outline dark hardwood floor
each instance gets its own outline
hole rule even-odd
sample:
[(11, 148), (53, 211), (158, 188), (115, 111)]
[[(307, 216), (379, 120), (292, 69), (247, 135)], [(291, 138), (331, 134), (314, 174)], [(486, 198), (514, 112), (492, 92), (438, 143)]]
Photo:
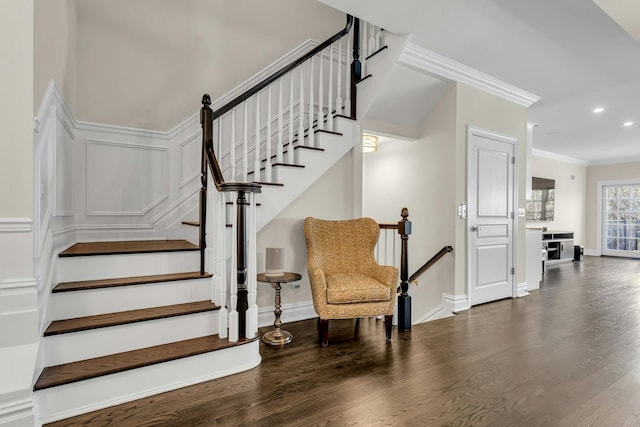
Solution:
[(311, 426), (318, 425), (335, 426), (640, 426), (640, 260), (586, 257), (583, 261), (550, 267), (539, 290), (524, 298), (504, 300), (475, 307), (452, 317), (415, 326), (410, 333), (393, 333), (392, 343), (384, 343), (384, 322), (372, 319), (332, 322), (329, 347), (323, 348), (318, 344), (315, 320), (284, 324), (283, 328), (294, 333), (293, 343), (281, 348), (262, 345), (263, 364), (251, 371), (170, 392), (69, 419), (51, 425), (132, 426)]

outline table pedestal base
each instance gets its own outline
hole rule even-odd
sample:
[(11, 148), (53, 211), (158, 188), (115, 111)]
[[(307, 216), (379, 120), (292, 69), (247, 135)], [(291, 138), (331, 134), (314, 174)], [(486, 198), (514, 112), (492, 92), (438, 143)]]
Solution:
[(281, 345), (286, 344), (291, 342), (293, 338), (292, 334), (287, 331), (280, 329), (269, 331), (263, 335), (262, 340), (266, 343), (270, 345)]

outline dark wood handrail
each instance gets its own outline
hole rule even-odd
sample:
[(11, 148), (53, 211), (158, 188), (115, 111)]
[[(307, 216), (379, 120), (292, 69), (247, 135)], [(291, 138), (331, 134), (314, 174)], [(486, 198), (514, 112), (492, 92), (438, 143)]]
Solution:
[(382, 229), (396, 229), (398, 228), (398, 224), (384, 223), (379, 223), (379, 228)]
[(269, 85), (294, 69), (329, 46), (349, 33), (354, 20), (353, 16), (347, 14), (347, 22), (344, 28), (322, 43), (304, 55), (292, 62), (254, 86), (222, 107), (213, 112), (213, 119), (219, 118), (224, 114), (248, 99)]
[(418, 277), (435, 264), (439, 260), (445, 255), (453, 250), (453, 246), (445, 246), (438, 252), (421, 267), (414, 273), (410, 276), (409, 281), (411, 283)]

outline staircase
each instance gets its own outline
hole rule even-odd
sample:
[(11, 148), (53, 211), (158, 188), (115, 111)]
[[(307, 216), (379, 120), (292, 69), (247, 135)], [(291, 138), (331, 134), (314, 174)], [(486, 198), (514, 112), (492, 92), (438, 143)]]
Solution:
[[(49, 422), (250, 369), (260, 363), (257, 327), (255, 235), (360, 141), (360, 128), (354, 113), (370, 96), (355, 100), (356, 87), (368, 85), (363, 93), (376, 91), (371, 81), (384, 79), (388, 61), (399, 56), (403, 43), (393, 40), (392, 49), (379, 45), (381, 29), (366, 25), (356, 33), (366, 38), (362, 59), (366, 77), (349, 80), (354, 71), (335, 65), (351, 57), (345, 45), (350, 23), (345, 33), (320, 45), (315, 59), (301, 61), (250, 94), (242, 96), (213, 113), (215, 123), (204, 131), (201, 203), (210, 220), (185, 218), (185, 236), (195, 225), (199, 231), (200, 246), (181, 240), (86, 242), (74, 244), (59, 254), (56, 269), (57, 283), (49, 296), (39, 365), (43, 368), (35, 383), (34, 390), (41, 421)], [(259, 195), (250, 194), (246, 203), (239, 196), (250, 182), (262, 185)], [(247, 242), (247, 259), (237, 259), (237, 242)], [(248, 224), (236, 222), (237, 213), (249, 205)], [(322, 101), (323, 84), (330, 100)], [(236, 237), (234, 233), (247, 230), (246, 237)], [(209, 181), (222, 193), (212, 188), (206, 198)], [(240, 270), (247, 280), (241, 284)], [(246, 312), (240, 310), (245, 298)]]
[[(257, 350), (257, 339), (244, 339), (233, 343), (219, 337), (218, 312), (220, 307), (211, 301), (211, 274), (199, 272), (198, 247), (184, 240), (154, 241), (79, 243), (60, 253), (57, 272), (60, 282), (53, 288), (49, 303), (49, 325), (44, 332), (43, 353), (45, 367), (34, 385), (41, 421), (52, 421), (242, 371), (256, 366), (260, 360)], [(242, 351), (244, 345), (255, 346), (255, 351)]]

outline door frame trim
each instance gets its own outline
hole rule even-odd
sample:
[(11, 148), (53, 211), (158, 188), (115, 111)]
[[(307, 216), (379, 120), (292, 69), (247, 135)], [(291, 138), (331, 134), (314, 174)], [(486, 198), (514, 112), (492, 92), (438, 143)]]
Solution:
[[(466, 190), (466, 199), (468, 204), (470, 191), (469, 185), (470, 157), (470, 140), (473, 135), (494, 139), (513, 145), (513, 156), (516, 160), (513, 164), (513, 182), (512, 207), (513, 211), (512, 228), (512, 265), (515, 270), (512, 280), (512, 291), (511, 298), (515, 298), (528, 295), (528, 292), (520, 295), (518, 291), (517, 268), (517, 256), (519, 217), (517, 208), (518, 204), (519, 191), (518, 186), (519, 181), (518, 168), (518, 139), (514, 137), (467, 124), (466, 129), (466, 178), (465, 182)], [(471, 278), (470, 272), (472, 268), (470, 264), (471, 260), (470, 231), (467, 218), (465, 221), (466, 265), (466, 290), (470, 308), (472, 303)]]

